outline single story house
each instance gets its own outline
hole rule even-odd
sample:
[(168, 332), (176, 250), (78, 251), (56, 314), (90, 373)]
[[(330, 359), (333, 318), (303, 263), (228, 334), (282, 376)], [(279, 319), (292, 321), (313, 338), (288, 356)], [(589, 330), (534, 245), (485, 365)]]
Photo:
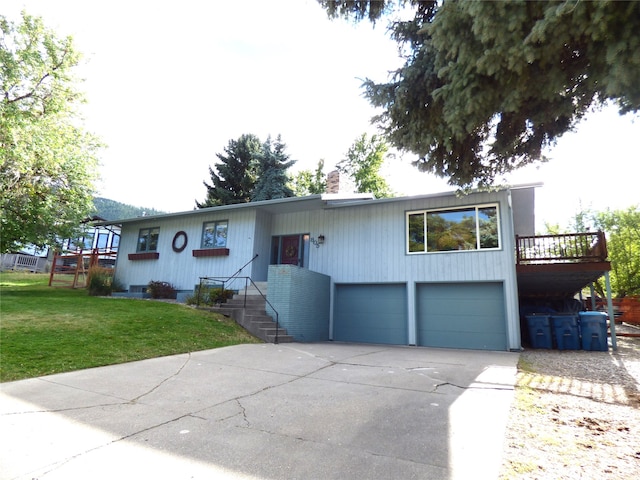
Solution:
[(222, 206), (177, 213), (104, 222), (101, 226), (120, 225), (121, 233), (115, 276), (131, 292), (142, 291), (150, 281), (168, 281), (180, 290), (193, 291), (201, 277), (229, 278), (240, 271), (254, 282), (267, 282), (267, 299), (280, 313), (280, 322), (297, 341), (339, 341), (517, 351), (521, 346), (518, 288), (515, 257), (517, 236), (534, 236), (534, 193), (538, 183), (464, 195), (450, 192), (400, 198), (376, 199), (369, 195), (324, 194)]

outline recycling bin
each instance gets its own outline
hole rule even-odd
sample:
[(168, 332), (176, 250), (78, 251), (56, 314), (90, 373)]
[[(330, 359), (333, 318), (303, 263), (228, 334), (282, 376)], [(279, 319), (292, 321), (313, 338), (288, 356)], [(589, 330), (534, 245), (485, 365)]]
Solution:
[(561, 315), (555, 315), (551, 316), (552, 327), (556, 346), (558, 350), (579, 350), (581, 347), (580, 341), (579, 320), (578, 315), (572, 314), (565, 314)]
[(597, 312), (590, 311), (586, 312), (580, 312), (580, 325), (582, 337), (582, 349), (592, 351), (608, 351), (607, 316), (604, 312)]
[(528, 330), (532, 348), (537, 349), (552, 349), (551, 321), (549, 315), (539, 315), (533, 314), (526, 316)]

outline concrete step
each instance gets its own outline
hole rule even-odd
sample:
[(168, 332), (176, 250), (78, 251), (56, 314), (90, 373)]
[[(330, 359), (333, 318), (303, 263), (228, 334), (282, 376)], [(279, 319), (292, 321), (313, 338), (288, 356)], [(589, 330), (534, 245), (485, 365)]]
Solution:
[(244, 308), (245, 306), (249, 308), (253, 308), (261, 306), (263, 307), (266, 303), (264, 299), (260, 297), (261, 298), (253, 297), (247, 297), (245, 302), (245, 298), (237, 298), (233, 298), (228, 300), (224, 305), (228, 308)]
[(272, 320), (272, 317), (268, 314), (264, 308), (245, 308), (247, 309), (243, 309), (244, 315), (244, 317), (266, 317)]
[(252, 334), (265, 341), (271, 343), (275, 342), (277, 330), (279, 343), (288, 343), (294, 341), (293, 337), (287, 334), (287, 330), (281, 327), (277, 329), (276, 324), (272, 317), (267, 314), (265, 298), (267, 290), (267, 282), (257, 282), (258, 289), (251, 286), (245, 291), (241, 291), (219, 307), (211, 307), (207, 309), (233, 318), (239, 324)]
[(268, 321), (266, 318), (263, 320), (251, 320), (251, 326), (255, 328), (260, 329), (275, 328), (275, 322), (269, 319)]
[(239, 291), (237, 295), (240, 296), (245, 294), (245, 292), (247, 296), (267, 296), (268, 286), (267, 282), (256, 282), (250, 285), (246, 288), (246, 292), (244, 289)]
[[(292, 336), (288, 335), (279, 335), (278, 338), (278, 343), (290, 343), (294, 342), (294, 338)], [(267, 335), (267, 337), (265, 341), (269, 343), (274, 343), (275, 341), (275, 335)]]
[(286, 329), (282, 328), (276, 329), (274, 324), (272, 327), (262, 328), (259, 329), (262, 334), (266, 336), (274, 336), (275, 338), (276, 331), (277, 329), (279, 337), (282, 336), (287, 336), (287, 332)]

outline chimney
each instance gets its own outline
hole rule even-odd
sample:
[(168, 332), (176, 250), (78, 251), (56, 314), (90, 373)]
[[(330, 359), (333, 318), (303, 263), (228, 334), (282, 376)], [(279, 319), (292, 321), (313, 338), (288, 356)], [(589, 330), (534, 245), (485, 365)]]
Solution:
[(331, 194), (335, 194), (339, 193), (339, 171), (335, 170), (327, 174), (326, 193)]

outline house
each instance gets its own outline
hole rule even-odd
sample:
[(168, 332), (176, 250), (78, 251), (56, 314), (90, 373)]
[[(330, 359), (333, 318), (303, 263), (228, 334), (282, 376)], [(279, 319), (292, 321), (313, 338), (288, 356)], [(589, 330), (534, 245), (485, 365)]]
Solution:
[[(193, 292), (202, 278), (250, 277), (251, 282), (267, 282), (268, 311), (278, 314), (279, 322), (296, 341), (340, 341), (514, 351), (521, 348), (519, 296), (527, 293), (519, 290), (516, 265), (517, 239), (534, 237), (534, 200), (537, 183), (459, 196), (455, 192), (378, 200), (363, 194), (344, 197), (334, 193), (213, 207), (185, 212), (99, 223), (103, 227), (117, 225), (122, 227), (115, 278), (133, 294), (142, 291), (151, 280), (171, 282), (178, 290)], [(528, 283), (538, 288), (535, 280)]]
[[(62, 244), (61, 253), (86, 253), (98, 250), (101, 254), (117, 252), (120, 238), (120, 228), (117, 224), (113, 225), (102, 225), (98, 222), (104, 222), (105, 219), (97, 216), (93, 216), (81, 222), (83, 225), (81, 234), (78, 238), (72, 239), (63, 239)], [(115, 263), (110, 261), (106, 265)]]
[[(101, 217), (93, 216), (83, 220), (80, 237), (73, 239), (68, 238), (60, 240), (60, 247), (59, 256), (67, 256), (88, 255), (92, 253), (97, 253), (99, 257), (99, 263), (103, 266), (112, 268), (115, 264), (115, 252), (117, 252), (120, 235), (119, 226), (115, 225), (109, 226), (92, 225), (96, 222), (105, 221)], [(54, 248), (50, 247), (40, 248), (30, 244), (24, 246), (19, 252), (4, 254), (0, 255), (0, 270), (25, 270), (42, 273), (51, 270), (56, 252)]]

